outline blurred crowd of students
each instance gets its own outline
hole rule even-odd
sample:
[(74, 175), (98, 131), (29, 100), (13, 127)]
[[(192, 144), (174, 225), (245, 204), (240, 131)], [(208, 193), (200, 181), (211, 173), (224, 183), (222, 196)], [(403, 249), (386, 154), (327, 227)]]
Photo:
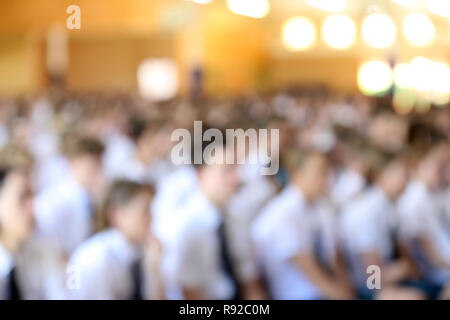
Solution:
[[(426, 113), (395, 114), (389, 100), (332, 94), (321, 89), (303, 89), (263, 96), (251, 96), (230, 100), (180, 100), (153, 105), (131, 95), (107, 94), (71, 94), (54, 92), (41, 96), (0, 100), (0, 299), (439, 299), (450, 298), (450, 108), (434, 107)], [(174, 165), (170, 156), (173, 145), (171, 134), (177, 128), (191, 129), (195, 119), (212, 128), (267, 128), (280, 130), (279, 150), (280, 170), (273, 176), (260, 175), (261, 164)], [(231, 150), (224, 145), (224, 155)]]

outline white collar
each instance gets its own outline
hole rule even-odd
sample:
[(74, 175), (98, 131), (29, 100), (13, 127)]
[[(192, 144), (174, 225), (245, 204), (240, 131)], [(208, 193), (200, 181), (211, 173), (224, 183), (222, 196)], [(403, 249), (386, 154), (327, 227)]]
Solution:
[(0, 277), (3, 277), (9, 274), (14, 265), (14, 261), (13, 257), (10, 252), (6, 250), (2, 244), (0, 242)]

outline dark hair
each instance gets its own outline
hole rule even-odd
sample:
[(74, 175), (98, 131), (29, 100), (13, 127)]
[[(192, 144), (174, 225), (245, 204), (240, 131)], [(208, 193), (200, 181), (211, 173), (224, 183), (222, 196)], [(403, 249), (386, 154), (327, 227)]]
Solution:
[(105, 195), (101, 210), (98, 212), (96, 220), (96, 231), (100, 231), (108, 227), (109, 227), (108, 212), (112, 207), (125, 205), (135, 198), (139, 194), (144, 191), (150, 192), (153, 196), (155, 192), (154, 186), (148, 184), (144, 184), (126, 180), (119, 180), (112, 183)]
[(91, 155), (101, 157), (104, 151), (104, 144), (97, 139), (91, 137), (81, 136), (76, 135), (74, 136), (67, 137), (63, 143), (62, 148), (63, 153), (69, 158), (84, 155)]

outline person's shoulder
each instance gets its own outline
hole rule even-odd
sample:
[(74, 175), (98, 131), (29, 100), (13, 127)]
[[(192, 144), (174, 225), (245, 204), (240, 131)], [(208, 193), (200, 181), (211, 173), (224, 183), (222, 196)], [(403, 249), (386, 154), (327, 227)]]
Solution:
[(70, 260), (70, 265), (76, 265), (82, 267), (93, 267), (105, 261), (107, 257), (108, 246), (110, 241), (111, 235), (109, 231), (102, 231), (92, 236), (83, 242), (74, 252)]

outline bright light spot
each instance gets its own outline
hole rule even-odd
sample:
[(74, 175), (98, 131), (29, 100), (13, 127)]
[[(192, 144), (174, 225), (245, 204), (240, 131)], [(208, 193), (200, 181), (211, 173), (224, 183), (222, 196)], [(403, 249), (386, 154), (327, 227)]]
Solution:
[(413, 7), (417, 5), (418, 5), (419, 1), (420, 0), (393, 0), (393, 2), (397, 3), (397, 4), (409, 7)]
[(393, 73), (395, 85), (400, 88), (409, 88), (413, 87), (414, 84), (412, 71), (410, 67), (409, 63), (398, 63), (394, 68)]
[(416, 46), (425, 46), (431, 44), (433, 41), (436, 33), (435, 28), (433, 24), (426, 14), (414, 13), (406, 16), (403, 21), (403, 31), (405, 36), (409, 42)]
[(184, 1), (189, 1), (194, 2), (198, 4), (209, 4), (213, 2), (215, 0), (186, 0)]
[(390, 17), (385, 14), (381, 13), (377, 13), (369, 15), (365, 18), (362, 24), (362, 35), (365, 42), (370, 46), (374, 48), (381, 49), (387, 48), (393, 44), (396, 38), (396, 27), (394, 23)]
[(415, 57), (410, 64), (413, 84), (413, 88), (417, 91), (419, 97), (420, 97), (427, 101), (430, 101), (436, 104), (444, 104), (450, 102), (450, 70), (447, 64), (435, 61), (422, 57)]
[(352, 46), (355, 40), (356, 34), (356, 26), (353, 20), (349, 16), (345, 15), (331, 15), (326, 18), (322, 26), (322, 36), (325, 42), (331, 47), (337, 49), (346, 49)]
[(331, 12), (341, 12), (345, 10), (347, 6), (347, 0), (306, 0), (306, 3), (312, 7)]
[(400, 114), (406, 114), (410, 112), (414, 107), (415, 101), (416, 101), (414, 93), (410, 90), (406, 89), (401, 89), (403, 90), (398, 90), (394, 93), (393, 102), (393, 106), (395, 111)]
[(270, 9), (270, 5), (268, 0), (227, 0), (227, 5), (230, 11), (237, 14), (246, 16), (254, 18), (263, 18), (269, 13)]
[(298, 51), (305, 50), (313, 46), (316, 40), (316, 29), (312, 21), (307, 18), (301, 17), (296, 17), (289, 20), (283, 25), (282, 34), (282, 39), (285, 46), (288, 50), (293, 51)]
[(177, 94), (179, 85), (177, 68), (173, 61), (167, 58), (163, 58), (161, 59), (148, 59), (143, 61), (139, 66), (137, 76), (139, 91), (142, 97), (152, 101), (162, 101), (171, 99)]
[(360, 67), (358, 74), (358, 85), (360, 89), (364, 94), (371, 95), (376, 95), (384, 93), (389, 90), (393, 82), (393, 77), (392, 72), (390, 66), (386, 62), (373, 60), (365, 63)]
[(437, 15), (444, 17), (450, 18), (450, 0), (427, 0), (427, 7), (430, 12)]

